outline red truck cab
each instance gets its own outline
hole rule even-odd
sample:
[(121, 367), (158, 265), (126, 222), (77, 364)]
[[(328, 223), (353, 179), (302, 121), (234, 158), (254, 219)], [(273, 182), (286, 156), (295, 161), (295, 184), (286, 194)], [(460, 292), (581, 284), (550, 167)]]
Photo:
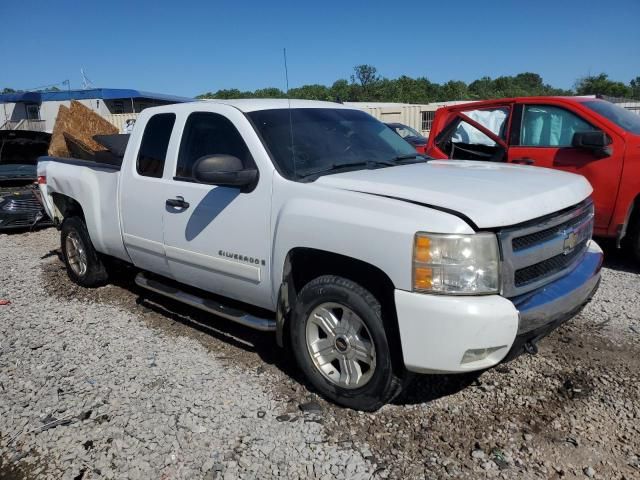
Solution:
[(557, 169), (580, 174), (586, 177), (592, 185), (595, 208), (595, 236), (616, 238), (619, 244), (625, 238), (636, 258), (640, 261), (640, 115), (604, 100), (588, 97), (523, 97), (466, 103), (440, 108), (434, 118), (426, 153), (436, 159), (454, 158), (496, 162), (508, 162)]

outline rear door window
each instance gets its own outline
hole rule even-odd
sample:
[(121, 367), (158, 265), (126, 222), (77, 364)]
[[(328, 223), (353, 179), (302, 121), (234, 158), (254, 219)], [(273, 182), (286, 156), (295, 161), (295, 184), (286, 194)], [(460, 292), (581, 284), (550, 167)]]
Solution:
[(572, 146), (573, 135), (578, 132), (593, 131), (597, 129), (575, 114), (563, 108), (549, 105), (527, 105), (524, 107), (520, 137), (520, 146), (541, 147), (568, 147)]
[(156, 178), (161, 178), (163, 174), (167, 151), (171, 135), (175, 121), (175, 114), (171, 113), (163, 113), (152, 116), (147, 123), (143, 135), (138, 154), (136, 167), (138, 175)]

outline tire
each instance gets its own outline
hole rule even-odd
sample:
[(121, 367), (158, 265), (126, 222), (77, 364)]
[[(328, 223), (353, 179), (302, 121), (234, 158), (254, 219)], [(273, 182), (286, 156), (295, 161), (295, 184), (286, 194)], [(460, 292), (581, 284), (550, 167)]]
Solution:
[(355, 282), (339, 276), (325, 275), (312, 280), (302, 288), (298, 296), (289, 325), (292, 350), (298, 364), (309, 383), (326, 398), (337, 404), (357, 410), (374, 411), (389, 402), (401, 392), (405, 373), (394, 370), (391, 349), (383, 322), (381, 304), (371, 293)]
[(99, 254), (95, 249), (90, 238), (84, 221), (78, 217), (71, 217), (64, 220), (61, 230), (61, 249), (66, 268), (68, 275), (73, 282), (81, 286), (89, 288), (93, 288), (105, 285), (108, 281), (108, 274), (104, 264)]
[(632, 219), (632, 223), (629, 228), (628, 238), (625, 239), (626, 247), (628, 251), (632, 256), (635, 261), (640, 265), (640, 215), (634, 215), (635, 218)]

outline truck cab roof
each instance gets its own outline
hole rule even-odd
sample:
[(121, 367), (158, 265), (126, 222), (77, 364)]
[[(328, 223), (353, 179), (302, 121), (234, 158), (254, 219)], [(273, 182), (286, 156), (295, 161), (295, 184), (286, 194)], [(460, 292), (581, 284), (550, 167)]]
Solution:
[(354, 108), (336, 102), (316, 101), (312, 100), (284, 99), (268, 99), (270, 98), (260, 99), (230, 99), (226, 100), (210, 99), (202, 100), (198, 102), (191, 102), (180, 105), (185, 108), (191, 108), (195, 104), (209, 103), (210, 102), (232, 106), (243, 112), (251, 112), (255, 111), (294, 108), (321, 108), (344, 109), (352, 109)]

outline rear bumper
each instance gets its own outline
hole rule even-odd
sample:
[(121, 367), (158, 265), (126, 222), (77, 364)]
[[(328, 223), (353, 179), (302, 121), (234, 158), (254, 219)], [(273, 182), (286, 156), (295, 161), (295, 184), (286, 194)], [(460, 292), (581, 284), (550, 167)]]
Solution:
[(411, 371), (423, 373), (451, 373), (487, 369), (506, 359), (513, 358), (523, 351), (527, 342), (534, 342), (577, 314), (592, 297), (598, 287), (603, 256), (601, 249), (592, 240), (583, 259), (570, 273), (547, 285), (520, 297), (509, 299), (496, 295), (482, 296), (457, 296), (428, 295), (396, 290), (395, 299), (405, 366)]

